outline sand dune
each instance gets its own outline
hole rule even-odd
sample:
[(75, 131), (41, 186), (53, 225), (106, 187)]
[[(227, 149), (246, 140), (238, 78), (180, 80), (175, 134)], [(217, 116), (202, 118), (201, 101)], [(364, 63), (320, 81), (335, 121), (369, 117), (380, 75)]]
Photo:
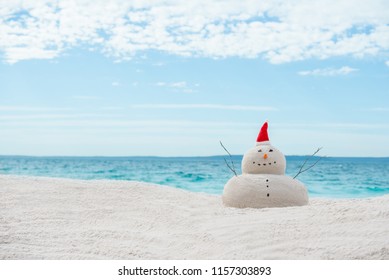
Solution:
[(91, 181), (0, 175), (0, 259), (389, 259), (389, 195), (365, 199), (311, 199), (309, 206), (281, 208), (255, 209), (238, 209), (223, 207), (220, 196), (187, 192), (179, 189), (136, 182), (103, 180)]

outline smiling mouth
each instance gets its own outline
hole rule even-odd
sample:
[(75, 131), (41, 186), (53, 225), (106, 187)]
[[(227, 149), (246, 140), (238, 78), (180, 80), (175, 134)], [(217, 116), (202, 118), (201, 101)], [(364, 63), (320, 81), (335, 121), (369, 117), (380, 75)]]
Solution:
[[(264, 166), (268, 165), (266, 163), (265, 163), (261, 164)], [(268, 164), (269, 165), (273, 165), (272, 164), (270, 161)], [(261, 166), (261, 165), (260, 163), (256, 164), (259, 166)], [(276, 163), (276, 161), (274, 161), (273, 164), (277, 164)], [(252, 163), (255, 164), (255, 162)]]

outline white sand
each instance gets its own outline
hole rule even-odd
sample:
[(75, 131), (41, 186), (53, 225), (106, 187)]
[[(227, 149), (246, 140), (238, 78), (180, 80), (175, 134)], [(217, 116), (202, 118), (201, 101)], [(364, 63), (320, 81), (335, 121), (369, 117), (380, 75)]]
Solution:
[(90, 181), (29, 177), (6, 176), (2, 175), (0, 179), (0, 259), (389, 259), (389, 196), (364, 199), (341, 200), (311, 199), (309, 206), (282, 208), (254, 209), (237, 209), (223, 207), (220, 196), (192, 193), (172, 188), (135, 182), (115, 181)]

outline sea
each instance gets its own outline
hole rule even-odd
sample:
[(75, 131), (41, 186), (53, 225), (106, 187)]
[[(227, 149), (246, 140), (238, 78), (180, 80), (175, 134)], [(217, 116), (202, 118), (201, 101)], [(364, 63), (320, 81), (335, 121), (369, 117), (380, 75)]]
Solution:
[[(99, 180), (103, 179), (140, 181), (170, 186), (194, 192), (200, 192), (212, 194), (222, 194), (225, 183), (234, 175), (225, 162), (233, 162), (237, 173), (241, 174), (240, 165), (242, 156), (183, 157), (40, 157), (18, 156), (0, 156), (0, 174), (54, 177), (93, 180)], [(297, 178), (306, 185), (311, 197), (338, 198), (355, 198), (370, 197), (389, 194), (389, 158), (363, 158), (325, 157), (309, 170), (300, 174)], [(312, 165), (318, 158), (314, 157), (292, 156), (286, 156), (287, 164), (286, 174), (293, 177), (297, 174), (304, 161), (308, 159), (305, 167)]]

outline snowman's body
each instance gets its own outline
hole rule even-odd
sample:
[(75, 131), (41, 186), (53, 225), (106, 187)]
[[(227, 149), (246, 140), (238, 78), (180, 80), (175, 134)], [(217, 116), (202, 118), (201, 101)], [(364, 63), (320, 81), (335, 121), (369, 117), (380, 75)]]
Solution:
[(222, 198), (225, 205), (227, 206), (243, 208), (248, 207), (256, 208), (273, 207), (300, 206), (308, 204), (308, 195), (305, 186), (298, 180), (285, 175), (286, 164), (286, 160), (284, 156), (279, 150), (272, 146), (268, 140), (267, 131), (267, 123), (265, 123), (262, 128), (257, 140), (257, 146), (249, 150), (244, 156), (242, 162), (242, 175), (236, 176), (230, 179), (225, 186)]

